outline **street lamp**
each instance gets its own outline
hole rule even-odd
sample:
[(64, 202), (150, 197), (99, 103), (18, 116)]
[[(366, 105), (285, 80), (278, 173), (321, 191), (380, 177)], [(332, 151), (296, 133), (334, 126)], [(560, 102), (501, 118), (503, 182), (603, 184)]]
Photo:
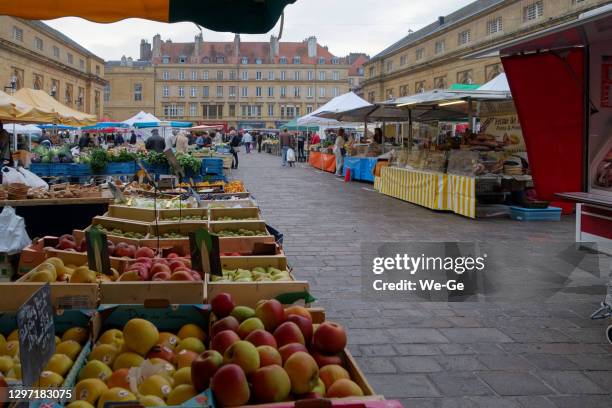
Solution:
[(15, 75), (13, 75), (10, 80), (9, 85), (4, 87), (5, 90), (16, 91), (17, 79)]

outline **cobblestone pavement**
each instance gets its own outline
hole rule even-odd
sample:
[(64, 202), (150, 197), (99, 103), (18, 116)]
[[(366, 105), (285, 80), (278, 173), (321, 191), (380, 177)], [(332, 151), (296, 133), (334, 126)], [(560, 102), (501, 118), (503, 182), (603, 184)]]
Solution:
[(555, 223), (524, 223), (507, 220), (469, 220), (453, 214), (438, 213), (375, 193), (369, 184), (345, 183), (330, 174), (317, 171), (304, 164), (298, 164), (296, 168), (280, 168), (280, 158), (263, 153), (240, 153), (240, 167), (231, 177), (242, 178), (261, 206), (265, 219), (283, 233), (286, 252), (298, 278), (309, 280), (318, 305), (326, 308), (328, 318), (348, 326), (350, 349), (376, 392), (403, 402), (406, 408), (427, 407), (612, 407), (612, 347), (605, 342), (602, 321), (591, 322), (589, 317), (603, 297), (599, 295), (585, 295), (568, 303), (521, 304), (443, 303), (390, 303), (362, 301), (360, 295), (360, 245), (361, 241), (458, 240), (535, 240), (558, 239), (572, 242), (574, 226), (572, 216)]

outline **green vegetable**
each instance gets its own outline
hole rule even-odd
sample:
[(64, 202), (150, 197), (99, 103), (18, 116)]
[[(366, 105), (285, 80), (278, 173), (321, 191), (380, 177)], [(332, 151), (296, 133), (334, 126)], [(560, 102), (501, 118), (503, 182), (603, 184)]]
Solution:
[(178, 163), (187, 171), (191, 171), (193, 173), (197, 174), (200, 172), (201, 164), (201, 160), (198, 159), (188, 154), (178, 154), (177, 159)]
[(108, 164), (109, 160), (109, 155), (105, 150), (101, 149), (95, 149), (91, 152), (90, 159), (90, 166), (93, 173), (102, 173), (106, 168)]

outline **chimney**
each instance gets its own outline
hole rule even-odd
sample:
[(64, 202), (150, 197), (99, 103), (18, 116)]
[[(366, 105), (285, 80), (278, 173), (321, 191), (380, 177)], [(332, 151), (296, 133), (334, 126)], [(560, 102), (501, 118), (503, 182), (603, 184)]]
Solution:
[(155, 58), (161, 58), (161, 45), (162, 43), (161, 36), (158, 34), (153, 37), (152, 57)]
[(445, 24), (445, 17), (443, 16), (439, 16), (438, 19), (439, 26), (441, 26)]
[(280, 53), (279, 46), (279, 41), (277, 37), (273, 35), (270, 38), (270, 60), (274, 59), (279, 56), (279, 51)]
[(198, 63), (200, 60), (202, 56), (203, 50), (203, 36), (201, 32), (200, 34), (196, 35), (194, 41), (194, 49), (192, 61), (194, 63)]
[(140, 49), (140, 56), (139, 61), (150, 61), (151, 59), (152, 53), (151, 44), (147, 41), (143, 39), (141, 40)]
[(315, 58), (317, 55), (317, 38), (314, 36), (312, 36), (307, 39), (308, 49), (308, 57), (311, 58)]
[(240, 56), (240, 36), (239, 34), (235, 34), (234, 43), (234, 47), (235, 57), (238, 59)]

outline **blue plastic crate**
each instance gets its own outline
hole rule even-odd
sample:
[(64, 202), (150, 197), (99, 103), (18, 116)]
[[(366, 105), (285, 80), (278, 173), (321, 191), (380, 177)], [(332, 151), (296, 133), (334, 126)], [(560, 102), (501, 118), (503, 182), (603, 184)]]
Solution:
[(68, 163), (52, 163), (50, 167), (49, 176), (55, 177), (62, 176), (70, 176), (71, 174), (71, 168), (72, 164)]
[(71, 165), (70, 170), (72, 176), (78, 177), (91, 175), (91, 168), (89, 164), (79, 164), (75, 163)]
[(168, 174), (170, 173), (169, 168), (167, 165), (157, 165), (145, 164), (145, 168), (150, 175)]
[(50, 163), (31, 163), (30, 166), (29, 170), (40, 177), (47, 177), (50, 175), (50, 171), (51, 165)]
[(110, 175), (117, 174), (131, 174), (135, 173), (136, 169), (135, 162), (112, 162), (114, 163), (109, 163), (106, 169), (105, 173)]
[(513, 220), (526, 221), (560, 221), (561, 215), (561, 208), (555, 207), (550, 207), (543, 209), (534, 209), (515, 206), (511, 206), (511, 217)]

